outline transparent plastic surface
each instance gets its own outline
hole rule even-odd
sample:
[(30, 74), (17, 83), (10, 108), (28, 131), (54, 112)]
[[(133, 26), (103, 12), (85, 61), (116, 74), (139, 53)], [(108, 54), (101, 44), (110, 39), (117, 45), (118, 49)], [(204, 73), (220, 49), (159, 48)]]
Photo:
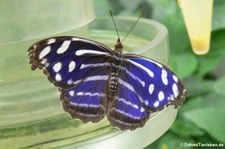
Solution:
[[(132, 131), (121, 131), (114, 127), (112, 127), (106, 118), (98, 123), (82, 123), (81, 121), (72, 119), (63, 110), (60, 103), (57, 89), (49, 82), (41, 71), (31, 71), (28, 60), (27, 51), (28, 47), (37, 41), (46, 37), (24, 41), (5, 43), (0, 45), (0, 96), (0, 146), (3, 148), (34, 148), (38, 147), (45, 148), (55, 147), (62, 148), (89, 148), (100, 147), (123, 148), (142, 148), (155, 140), (163, 134), (170, 127), (174, 120), (177, 112), (173, 107), (169, 107), (158, 113), (154, 113), (150, 119), (143, 128)], [(168, 66), (168, 56), (169, 52), (167, 38), (167, 31), (165, 27), (158, 23), (150, 20), (141, 19), (131, 33), (123, 43), (125, 52), (137, 53), (157, 60)], [(116, 33), (111, 18), (100, 18), (93, 21), (88, 28), (86, 26), (56, 35), (70, 35), (79, 36), (82, 30), (82, 36), (105, 44), (112, 49), (117, 39)], [(115, 18), (117, 23), (121, 38), (124, 36), (136, 20), (136, 18)]]
[(93, 0), (63, 0), (65, 1), (57, 0), (9, 0), (1, 0), (0, 5), (0, 43), (7, 42), (12, 42), (24, 40), (28, 40), (63, 32), (76, 28), (78, 28), (87, 24), (93, 20), (95, 16), (93, 4)]

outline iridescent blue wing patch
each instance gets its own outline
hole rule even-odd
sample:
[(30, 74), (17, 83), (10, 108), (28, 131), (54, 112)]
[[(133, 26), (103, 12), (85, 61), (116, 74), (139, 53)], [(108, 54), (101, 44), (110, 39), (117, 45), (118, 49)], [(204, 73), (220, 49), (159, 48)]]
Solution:
[(127, 75), (129, 79), (129, 85), (135, 87), (135, 92), (139, 98), (139, 100), (145, 108), (149, 110), (149, 112), (153, 112), (162, 110), (165, 106), (172, 105), (176, 108), (181, 104), (182, 104), (185, 98), (186, 94), (186, 90), (181, 80), (169, 69), (165, 66), (151, 59), (136, 55), (126, 55), (125, 58), (124, 67), (128, 73), (127, 74)]

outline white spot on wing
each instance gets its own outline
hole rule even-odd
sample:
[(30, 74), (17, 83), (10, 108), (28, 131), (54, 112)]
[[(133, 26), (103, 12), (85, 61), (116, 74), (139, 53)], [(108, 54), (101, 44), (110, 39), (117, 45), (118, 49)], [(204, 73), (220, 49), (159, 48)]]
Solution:
[[(77, 111), (76, 110), (76, 114), (80, 115), (84, 117), (96, 117), (100, 115), (97, 114), (89, 114), (81, 113)], [(70, 103), (73, 105), (75, 104)]]
[(156, 109), (159, 105), (159, 101), (157, 101), (153, 104)]
[(93, 96), (104, 97), (107, 95), (103, 93), (94, 92), (96, 93), (86, 92), (79, 92), (78, 91), (77, 96)]
[(84, 94), (87, 96), (91, 96), (91, 93), (89, 92), (79, 92), (78, 91), (77, 96), (84, 96)]
[(176, 83), (178, 82), (178, 78), (174, 75), (173, 74), (173, 78)]
[(62, 63), (61, 62), (57, 62), (59, 63), (56, 63), (53, 67), (54, 72), (59, 72), (60, 71), (62, 67)]
[(75, 54), (77, 56), (79, 56), (87, 54), (100, 55), (110, 55), (106, 52), (105, 52), (93, 50), (81, 49), (82, 50), (77, 50)]
[(122, 67), (120, 68), (126, 71), (127, 74), (128, 72), (128, 75), (132, 77), (132, 78), (136, 80), (144, 87), (145, 87), (145, 82), (141, 80), (141, 79), (134, 75), (134, 74), (124, 67)]
[(154, 90), (154, 84), (150, 84), (149, 87), (149, 93), (152, 94)]
[(128, 117), (135, 119), (140, 119), (141, 117), (136, 116), (132, 115), (129, 113), (127, 113), (121, 110), (115, 108), (111, 109), (114, 110), (119, 113)]
[(73, 83), (72, 79), (69, 79), (67, 82), (68, 85), (71, 85)]
[(136, 62), (129, 59), (126, 60), (138, 67), (146, 72), (147, 72), (147, 73), (150, 77), (154, 77), (154, 73), (149, 69), (142, 65)]
[(36, 49), (37, 47), (36, 43), (34, 46), (33, 44), (33, 49)]
[(151, 59), (144, 58), (145, 60), (155, 64), (159, 67), (162, 68), (162, 64), (159, 63)]
[(47, 63), (47, 59), (42, 59), (41, 62), (41, 64), (46, 64)]
[(139, 100), (143, 103), (143, 100), (140, 96), (135, 90), (134, 87), (127, 82), (119, 78), (118, 81), (120, 85), (122, 85), (127, 88), (133, 92), (137, 95)]
[(115, 97), (115, 99), (117, 99), (119, 101), (123, 102), (123, 103), (132, 107), (136, 109), (138, 109), (138, 105), (134, 104), (130, 103), (132, 102), (127, 101), (123, 98)]
[(56, 40), (55, 38), (51, 38), (53, 39), (49, 39), (47, 43), (47, 44), (51, 44), (57, 41)]
[(80, 39), (75, 37), (74, 37), (70, 40), (75, 41), (80, 41)]
[(145, 101), (145, 105), (148, 105), (149, 103), (146, 99)]
[(73, 84), (77, 84), (81, 82), (82, 81), (86, 82), (90, 81), (103, 80), (108, 80), (108, 77), (110, 76), (106, 75), (97, 75), (95, 76), (91, 76), (84, 79), (85, 80), (82, 79), (74, 81)]
[(169, 100), (173, 101), (174, 99), (174, 95), (170, 95), (168, 98), (168, 100)]
[(76, 65), (75, 61), (71, 61), (69, 64), (69, 72), (71, 72), (75, 69)]
[(74, 96), (74, 91), (69, 91), (70, 96)]
[(82, 64), (80, 67), (80, 69), (82, 69), (90, 67), (101, 67), (104, 66), (102, 67), (106, 66), (110, 66), (110, 64), (108, 63), (97, 63), (95, 64)]
[(163, 83), (166, 85), (168, 84), (167, 74), (166, 70), (162, 69), (161, 78)]
[(136, 109), (140, 108), (135, 104), (133, 104), (133, 107)]
[(176, 84), (174, 83), (172, 87), (172, 88), (174, 95), (175, 99), (178, 95), (178, 89)]
[(71, 41), (69, 40), (65, 40), (67, 41), (64, 41), (60, 48), (57, 50), (57, 53), (60, 54), (64, 53), (68, 48), (70, 45)]
[(131, 85), (127, 82), (119, 78), (118, 82), (122, 85), (124, 86), (130, 90), (134, 92), (135, 92), (135, 91), (132, 85)]
[(61, 75), (57, 73), (55, 77), (56, 82), (57, 81), (61, 81), (62, 80)]
[(160, 100), (161, 102), (164, 98), (164, 94), (161, 90), (158, 95), (159, 102)]
[[(94, 68), (95, 67), (105, 67), (110, 66), (110, 63), (97, 63), (95, 64), (82, 64), (80, 67), (80, 69), (84, 69), (90, 67)], [(134, 74), (124, 67), (120, 67), (121, 69), (127, 71), (125, 72), (129, 74), (128, 75), (132, 77), (132, 78), (136, 80), (144, 87), (145, 86), (145, 82), (141, 80), (141, 79), (134, 75)]]
[(41, 51), (39, 55), (39, 59), (42, 59), (44, 57), (50, 52), (51, 48), (52, 47), (48, 46), (46, 47)]
[(99, 80), (108, 80), (108, 77), (110, 76), (106, 75), (96, 75), (98, 76), (94, 76), (88, 77), (84, 80), (85, 82)]
[(82, 103), (84, 104), (81, 103), (75, 106), (84, 107), (98, 108), (100, 105), (88, 104)]
[(145, 112), (145, 109), (142, 107), (141, 106), (140, 112)]

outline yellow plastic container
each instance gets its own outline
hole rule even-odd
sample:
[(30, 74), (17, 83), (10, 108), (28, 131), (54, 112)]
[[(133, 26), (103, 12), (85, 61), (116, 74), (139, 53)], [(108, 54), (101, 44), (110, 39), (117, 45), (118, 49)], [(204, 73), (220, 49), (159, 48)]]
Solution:
[(182, 12), (188, 32), (189, 38), (191, 42), (192, 48), (194, 52), (195, 53), (200, 55), (205, 54), (209, 51), (210, 47), (211, 27), (212, 20), (213, 0), (178, 0), (179, 4), (181, 8)]

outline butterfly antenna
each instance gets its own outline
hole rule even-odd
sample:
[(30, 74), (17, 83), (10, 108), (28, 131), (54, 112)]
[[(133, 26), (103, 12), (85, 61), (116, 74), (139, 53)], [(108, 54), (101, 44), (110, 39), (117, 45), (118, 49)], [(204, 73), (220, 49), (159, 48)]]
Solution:
[(111, 9), (110, 11), (110, 14), (113, 21), (114, 26), (118, 37), (120, 39), (119, 33), (113, 16)]
[(121, 43), (124, 41), (133, 29), (137, 23), (144, 14), (143, 10), (141, 14), (136, 21), (130, 29), (126, 35), (123, 39)]

